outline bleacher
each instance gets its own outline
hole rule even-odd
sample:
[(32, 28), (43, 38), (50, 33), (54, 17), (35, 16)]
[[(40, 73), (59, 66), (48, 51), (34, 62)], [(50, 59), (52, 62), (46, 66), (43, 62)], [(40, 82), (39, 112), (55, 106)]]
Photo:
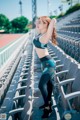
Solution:
[[(53, 46), (51, 42), (48, 43), (48, 49), (49, 53), (56, 63), (56, 74), (54, 78), (53, 85), (54, 86), (53, 91), (52, 97), (53, 103), (53, 111), (51, 115), (47, 120), (80, 120), (80, 62), (80, 40), (79, 42), (80, 29), (79, 25), (78, 25), (80, 17), (79, 18), (80, 12), (79, 14), (80, 10), (76, 12), (71, 14), (63, 19), (59, 20), (59, 22), (57, 28), (58, 35), (57, 39), (59, 44), (59, 46)], [(43, 100), (40, 92), (38, 88), (38, 83), (42, 72), (41, 67), (40, 61), (35, 51), (34, 47), (32, 43), (34, 35), (34, 30), (32, 30), (28, 39), (28, 41), (20, 55), (15, 59), (19, 59), (19, 61), (15, 62), (14, 60), (11, 66), (14, 62), (16, 66), (17, 64), (13, 77), (10, 82), (7, 82), (3, 79), (7, 77), (5, 77), (0, 81), (0, 94), (0, 116), (1, 114), (3, 118), (4, 116), (4, 120), (42, 120), (40, 115), (44, 114), (42, 110), (39, 110), (39, 106), (43, 104)], [(76, 19), (74, 19), (74, 15), (76, 15)], [(8, 70), (7, 68), (7, 74), (9, 69)], [(6, 88), (6, 89), (3, 88), (7, 87)], [(3, 95), (6, 94), (5, 96)], [(6, 72), (5, 75), (6, 76)]]
[[(58, 24), (59, 24), (61, 23), (60, 22), (64, 23), (61, 27), (58, 28), (60, 29), (57, 28), (58, 35), (57, 38), (59, 44), (59, 48), (60, 46), (66, 53), (72, 57), (77, 61), (80, 62), (80, 10), (76, 12), (76, 15), (75, 17), (74, 15), (75, 13), (73, 13), (70, 15), (64, 18), (62, 22), (62, 19), (61, 22), (60, 20)], [(66, 23), (63, 22), (65, 21)]]

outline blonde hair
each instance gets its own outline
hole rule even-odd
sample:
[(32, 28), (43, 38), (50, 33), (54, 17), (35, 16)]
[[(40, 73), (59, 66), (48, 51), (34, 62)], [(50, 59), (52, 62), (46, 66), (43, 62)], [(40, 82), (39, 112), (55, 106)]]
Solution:
[[(57, 45), (58, 44), (56, 40), (57, 34), (56, 32), (56, 28), (54, 26), (51, 38), (52, 43), (55, 45)], [(51, 21), (51, 20), (48, 16), (42, 16), (38, 18), (38, 19), (42, 20), (43, 23), (47, 22), (47, 29), (49, 25)], [(56, 23), (56, 19), (54, 19), (55, 24)]]

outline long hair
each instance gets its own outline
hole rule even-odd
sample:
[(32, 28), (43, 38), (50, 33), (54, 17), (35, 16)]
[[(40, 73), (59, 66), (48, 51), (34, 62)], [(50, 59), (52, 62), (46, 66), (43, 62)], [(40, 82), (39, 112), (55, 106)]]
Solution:
[[(56, 40), (57, 35), (56, 31), (56, 27), (54, 26), (52, 33), (51, 40), (54, 45), (57, 45), (58, 44)], [(51, 20), (48, 16), (42, 16), (37, 19), (41, 19), (43, 23), (47, 22), (47, 29), (49, 25), (51, 21)]]

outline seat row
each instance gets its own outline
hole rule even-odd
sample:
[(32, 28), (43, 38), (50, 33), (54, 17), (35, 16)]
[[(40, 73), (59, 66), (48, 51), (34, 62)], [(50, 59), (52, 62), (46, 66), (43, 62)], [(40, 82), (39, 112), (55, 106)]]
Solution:
[(80, 62), (80, 41), (75, 41), (70, 39), (66, 37), (60, 36), (59, 37), (58, 35), (57, 40), (59, 44), (59, 48), (60, 46), (64, 51), (66, 53), (79, 62)]
[(56, 32), (64, 37), (65, 36), (68, 38), (72, 39), (76, 41), (77, 39), (78, 41), (80, 37), (80, 33), (76, 32), (67, 31), (61, 30), (59, 30)]
[(68, 25), (62, 27), (61, 30), (69, 31), (74, 32), (80, 32), (80, 24), (78, 25), (79, 24), (75, 25), (70, 25), (66, 26)]
[(79, 120), (80, 112), (80, 64), (79, 64), (73, 59), (69, 56), (67, 55), (59, 48), (57, 46), (55, 47), (51, 44), (49, 44), (49, 52), (52, 57), (55, 61), (56, 63), (56, 73), (54, 85), (54, 89), (53, 94), (54, 92), (54, 98), (57, 95), (58, 104), (63, 108), (63, 115), (65, 120), (71, 120), (69, 119), (74, 120), (74, 116), (76, 116), (77, 120)]
[(11, 82), (12, 77), (17, 65), (18, 65), (20, 58), (21, 55), (23, 51), (24, 50), (19, 51), (15, 58), (13, 60), (4, 73), (0, 79), (0, 105), (4, 99), (5, 96)]
[(78, 18), (73, 19), (68, 23), (65, 25), (75, 25), (80, 24), (80, 17), (76, 17)]
[[(32, 49), (29, 45), (29, 47), (26, 52), (27, 52), (28, 56), (27, 56), (25, 52), (25, 58), (23, 66), (20, 67), (22, 68), (19, 79), (17, 83), (17, 87), (15, 91), (15, 94), (13, 98), (13, 104), (12, 108), (9, 112), (9, 116), (8, 120), (19, 120), (17, 119), (21, 120), (25, 119), (25, 120), (29, 118), (29, 114), (28, 111), (30, 108), (31, 104), (30, 100), (31, 101), (29, 98), (31, 94), (30, 83), (31, 85), (32, 75), (32, 69), (31, 71), (32, 63), (33, 56), (32, 53)], [(23, 59), (23, 56), (22, 57)]]

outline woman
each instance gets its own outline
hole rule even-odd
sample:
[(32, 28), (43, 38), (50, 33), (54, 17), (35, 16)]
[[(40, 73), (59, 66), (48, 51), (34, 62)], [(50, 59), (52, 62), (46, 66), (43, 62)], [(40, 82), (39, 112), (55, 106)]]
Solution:
[(41, 62), (41, 64), (43, 68), (42, 76), (41, 77), (39, 83), (39, 88), (43, 97), (44, 101), (44, 105), (43, 105), (39, 107), (40, 109), (44, 108), (44, 112), (42, 116), (42, 118), (47, 118), (50, 114), (52, 111), (51, 96), (53, 88), (52, 80), (55, 74), (55, 71), (56, 65), (54, 61), (51, 57), (48, 52), (47, 45), (47, 44), (49, 41), (50, 39), (54, 45), (57, 45), (56, 38), (56, 31), (55, 29), (56, 19), (52, 19), (52, 21), (49, 17), (45, 16), (41, 16), (43, 17), (38, 18), (36, 25), (36, 27), (39, 33), (40, 33), (38, 37), (33, 40), (33, 44), (34, 42), (36, 52)]

